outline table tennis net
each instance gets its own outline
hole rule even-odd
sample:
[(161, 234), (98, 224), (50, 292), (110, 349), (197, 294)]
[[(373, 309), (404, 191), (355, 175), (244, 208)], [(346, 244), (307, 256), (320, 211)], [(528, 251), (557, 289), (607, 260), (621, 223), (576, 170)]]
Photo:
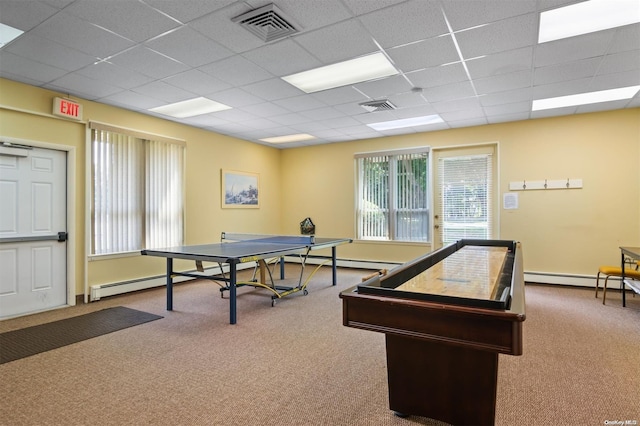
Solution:
[(276, 244), (286, 244), (290, 245), (295, 244), (299, 244), (306, 245), (315, 243), (315, 239), (313, 235), (293, 236), (270, 235), (266, 234), (233, 233), (229, 232), (221, 232), (221, 242), (259, 242), (264, 243), (264, 242)]

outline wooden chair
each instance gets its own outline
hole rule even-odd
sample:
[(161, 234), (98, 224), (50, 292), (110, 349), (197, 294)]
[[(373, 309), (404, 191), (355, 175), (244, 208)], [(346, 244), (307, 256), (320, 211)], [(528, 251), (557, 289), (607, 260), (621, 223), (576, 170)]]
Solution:
[[(605, 276), (603, 287), (603, 304), (605, 304), (606, 299), (606, 295), (607, 285), (609, 277), (622, 277), (622, 270), (621, 266), (600, 266), (598, 273), (597, 272), (595, 297), (598, 298), (599, 282), (600, 276), (601, 274)], [(640, 281), (640, 272), (638, 269), (640, 265), (640, 260), (634, 265), (636, 265), (634, 270), (632, 266), (625, 267), (625, 278), (632, 278)]]

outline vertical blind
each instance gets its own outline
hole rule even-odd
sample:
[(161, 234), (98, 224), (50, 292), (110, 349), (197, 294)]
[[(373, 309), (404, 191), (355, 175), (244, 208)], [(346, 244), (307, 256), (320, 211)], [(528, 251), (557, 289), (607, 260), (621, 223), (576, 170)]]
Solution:
[(92, 227), (91, 250), (92, 254), (106, 254), (140, 250), (146, 248), (155, 248), (183, 244), (183, 197), (182, 193), (184, 169), (184, 146), (167, 142), (142, 139), (138, 137), (100, 128), (93, 128), (91, 132), (92, 182)]
[(443, 244), (451, 243), (463, 238), (482, 239), (490, 239), (493, 233), (492, 226), (492, 155), (488, 154), (440, 158), (439, 163), (440, 200), (442, 211), (440, 230)]
[(359, 182), (358, 234), (361, 239), (379, 239), (384, 240), (389, 239), (389, 156), (385, 155), (358, 158)]
[(146, 199), (146, 216), (145, 225), (146, 247), (152, 248), (176, 246), (182, 243), (183, 217), (183, 202), (182, 179), (184, 159), (184, 148), (179, 145), (154, 141), (149, 141), (145, 144), (146, 150), (146, 180), (147, 184)]
[(417, 151), (370, 154), (360, 154), (356, 157), (358, 174), (358, 207), (357, 211), (358, 237), (362, 239), (379, 240), (428, 241), (428, 222), (427, 169), (428, 151), (423, 149)]

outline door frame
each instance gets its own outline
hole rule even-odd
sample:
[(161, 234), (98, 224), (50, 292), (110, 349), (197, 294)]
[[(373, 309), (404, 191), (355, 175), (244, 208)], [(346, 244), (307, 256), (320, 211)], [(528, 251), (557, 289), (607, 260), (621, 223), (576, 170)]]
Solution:
[(72, 237), (67, 239), (66, 266), (66, 306), (76, 306), (76, 250), (77, 232), (80, 227), (76, 226), (76, 182), (72, 177), (76, 176), (76, 147), (37, 140), (23, 139), (0, 135), (0, 141), (30, 146), (36, 148), (55, 150), (66, 152), (66, 214), (67, 232)]
[(436, 158), (438, 153), (442, 151), (448, 151), (481, 148), (491, 146), (494, 148), (495, 161), (494, 180), (495, 183), (493, 192), (496, 198), (493, 200), (494, 212), (494, 221), (495, 225), (494, 234), (495, 238), (500, 238), (501, 214), (501, 195), (500, 184), (501, 180), (500, 169), (500, 145), (499, 141), (489, 141), (464, 145), (458, 145), (431, 147), (429, 159), (430, 163), (431, 189), (430, 211), (431, 237), (431, 251), (441, 247), (436, 239), (436, 234), (439, 230), (435, 228), (436, 223), (435, 219), (436, 211), (436, 197), (439, 197), (438, 188), (439, 181), (437, 175), (438, 171)]

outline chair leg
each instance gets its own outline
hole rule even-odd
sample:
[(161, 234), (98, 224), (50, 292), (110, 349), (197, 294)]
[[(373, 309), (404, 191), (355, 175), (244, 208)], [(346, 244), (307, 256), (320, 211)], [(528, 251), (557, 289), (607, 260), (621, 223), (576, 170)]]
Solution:
[(604, 305), (606, 300), (606, 296), (607, 284), (609, 276), (607, 275), (605, 278), (603, 288), (603, 305)]
[(600, 272), (598, 272), (597, 275), (596, 281), (595, 294), (595, 298), (598, 298), (599, 282)]

